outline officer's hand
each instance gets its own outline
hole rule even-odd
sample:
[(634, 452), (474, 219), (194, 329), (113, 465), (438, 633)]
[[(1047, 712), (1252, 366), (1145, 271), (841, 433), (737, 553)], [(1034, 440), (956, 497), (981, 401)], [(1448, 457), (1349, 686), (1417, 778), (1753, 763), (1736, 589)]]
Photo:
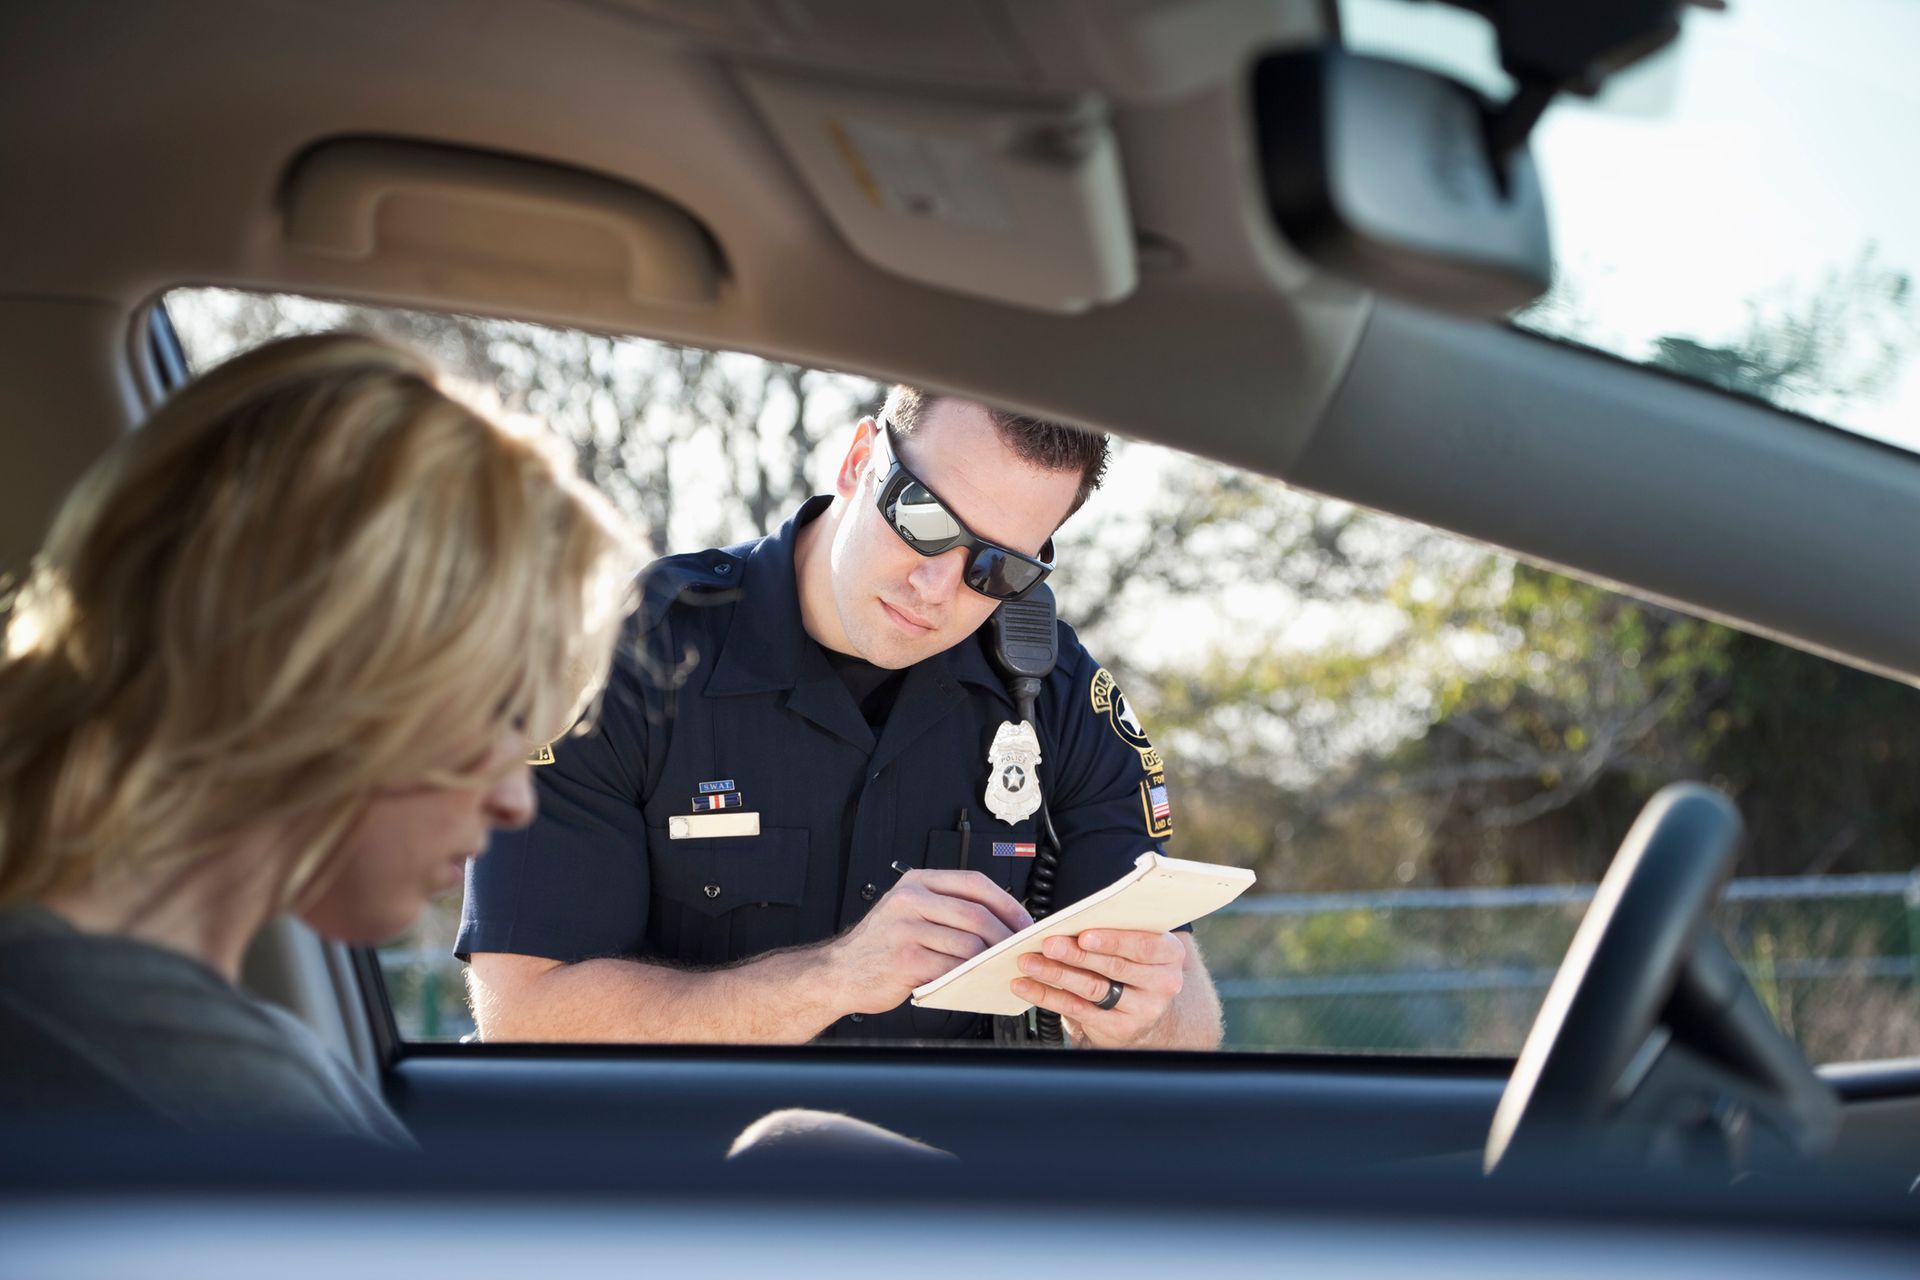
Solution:
[(1014, 898), (979, 872), (951, 870), (914, 870), (903, 875), (856, 926), (827, 945), (827, 953), (842, 1006), (847, 1012), (880, 1013), (897, 1007), (921, 984), (928, 982), (1032, 923), (1031, 917)]
[[(1076, 1042), (1094, 1047), (1142, 1047), (1159, 1043), (1173, 1024), (1170, 1009), (1183, 987), (1186, 947), (1175, 934), (1098, 928), (1073, 937), (1062, 936), (1046, 939), (1042, 954), (1021, 956), (1019, 966), (1026, 977), (1013, 980), (1010, 988), (1017, 997), (1060, 1014)], [(1125, 984), (1118, 1003), (1111, 1009), (1098, 1009), (1095, 1003), (1108, 995), (1111, 980)]]

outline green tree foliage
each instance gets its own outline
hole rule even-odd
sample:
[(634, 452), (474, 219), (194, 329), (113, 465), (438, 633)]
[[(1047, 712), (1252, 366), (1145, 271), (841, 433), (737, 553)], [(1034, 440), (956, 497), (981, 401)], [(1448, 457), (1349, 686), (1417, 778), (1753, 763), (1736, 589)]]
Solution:
[[(1906, 866), (1920, 819), (1900, 782), (1920, 747), (1914, 692), (1858, 672), (1247, 474), (1156, 451), (1149, 504), (1097, 503), (1062, 532), (1061, 609), (1111, 665), (1168, 751), (1182, 852), (1256, 866), (1268, 886), (1304, 889), (1521, 883), (1595, 878), (1646, 796), (1674, 778), (1703, 778), (1732, 792), (1754, 827), (1747, 870), (1781, 873)], [(171, 304), (199, 364), (279, 333), (356, 325), (417, 343), (515, 409), (540, 415), (574, 444), (582, 465), (662, 548), (726, 540), (770, 528), (812, 487), (822, 445), (876, 399), (874, 384), (772, 362), (502, 321), (207, 292)], [(1868, 251), (1807, 296), (1782, 295), (1753, 306), (1746, 329), (1729, 340), (1670, 334), (1652, 344), (1651, 363), (1724, 389), (1801, 407), (1872, 393), (1885, 385), (1914, 325), (1910, 281)], [(1202, 642), (1158, 655), (1143, 640), (1175, 630)]]
[[(1173, 785), (1176, 853), (1255, 867), (1267, 892), (1594, 881), (1647, 797), (1673, 779), (1701, 779), (1730, 793), (1749, 822), (1745, 875), (1909, 869), (1920, 841), (1920, 691), (1464, 544), (1457, 539), (1182, 456), (1121, 445), (1118, 462), (1150, 468), (1144, 502), (1096, 501), (1061, 532), (1060, 609), (1118, 676), (1165, 752)], [(772, 528), (822, 474), (823, 452), (877, 396), (873, 383), (775, 363), (484, 319), (420, 315), (280, 299), (208, 294), (169, 301), (198, 365), (281, 332), (352, 324), (408, 339), (562, 433), (592, 475), (659, 548), (705, 545)], [(1331, 995), (1233, 1007), (1237, 1043), (1513, 1050), (1540, 996), (1525, 978), (1557, 960), (1580, 913), (1557, 908), (1534, 913), (1417, 910), (1220, 918), (1200, 930), (1216, 971), (1230, 984), (1317, 974), (1479, 973), (1489, 980), (1443, 993)], [(1809, 295), (1757, 304), (1740, 334), (1662, 336), (1649, 361), (1693, 380), (1811, 413), (1885, 387), (1914, 326), (1909, 281), (1868, 254)], [(1726, 922), (1742, 954), (1765, 969), (1777, 957), (1898, 952), (1903, 922), (1751, 913)], [(1854, 1042), (1858, 1018), (1824, 1015), (1806, 984), (1762, 975), (1768, 1000), (1821, 1057), (1855, 1057), (1887, 1046)], [(439, 982), (455, 901), (419, 937), (408, 982)], [(1885, 983), (1860, 997), (1903, 1017), (1911, 996)]]
[[(1382, 619), (1319, 643), (1296, 642), (1285, 632), (1220, 642), (1199, 659), (1134, 670), (1135, 698), (1168, 742), (1182, 852), (1256, 866), (1266, 886), (1299, 890), (1596, 880), (1645, 799), (1671, 780), (1700, 779), (1729, 792), (1750, 824), (1743, 875), (1908, 869), (1920, 844), (1920, 792), (1905, 783), (1920, 751), (1920, 692), (1805, 653), (1367, 514), (1243, 477), (1213, 482), (1198, 472), (1169, 487), (1169, 514), (1150, 556), (1128, 567), (1129, 588), (1204, 600), (1210, 556), (1195, 556), (1216, 516), (1257, 532), (1230, 548), (1232, 569), (1213, 578), (1214, 594), (1231, 593), (1235, 581), (1285, 581), (1307, 602), (1325, 587), (1384, 606)], [(1726, 341), (1671, 334), (1652, 343), (1650, 363), (1724, 389), (1796, 408), (1828, 406), (1884, 388), (1914, 330), (1910, 281), (1868, 251), (1806, 296), (1783, 295), (1752, 307), (1745, 331)]]

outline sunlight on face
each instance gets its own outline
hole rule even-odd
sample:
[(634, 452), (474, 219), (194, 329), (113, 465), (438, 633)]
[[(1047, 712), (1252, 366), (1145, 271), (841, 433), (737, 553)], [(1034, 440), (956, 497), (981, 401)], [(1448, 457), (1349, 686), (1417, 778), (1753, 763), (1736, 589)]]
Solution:
[[(874, 504), (875, 487), (883, 481), (888, 462), (885, 449), (875, 447), (860, 475), (857, 489), (843, 492), (851, 507), (836, 532), (831, 558), (834, 602), (846, 637), (859, 656), (881, 667), (900, 669), (956, 646), (985, 622), (1000, 602), (964, 585), (965, 549), (957, 548), (932, 557), (915, 552), (885, 521)], [(1068, 513), (1081, 481), (1077, 470), (1041, 470), (1024, 461), (1001, 439), (985, 409), (966, 401), (940, 400), (928, 412), (919, 429), (902, 444), (904, 462), (976, 535), (1029, 554), (1037, 554)]]

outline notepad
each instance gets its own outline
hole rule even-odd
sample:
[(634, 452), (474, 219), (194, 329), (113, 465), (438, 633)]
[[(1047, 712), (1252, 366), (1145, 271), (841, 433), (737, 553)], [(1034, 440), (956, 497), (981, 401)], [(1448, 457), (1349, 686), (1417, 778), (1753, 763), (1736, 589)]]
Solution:
[(934, 980), (914, 989), (911, 1002), (917, 1007), (1017, 1016), (1032, 1006), (1011, 992), (1010, 983), (1020, 976), (1018, 957), (1039, 952), (1046, 938), (1099, 928), (1164, 932), (1207, 915), (1235, 899), (1255, 882), (1252, 870), (1171, 858), (1149, 850), (1138, 857), (1135, 868), (1108, 886), (1050, 915)]

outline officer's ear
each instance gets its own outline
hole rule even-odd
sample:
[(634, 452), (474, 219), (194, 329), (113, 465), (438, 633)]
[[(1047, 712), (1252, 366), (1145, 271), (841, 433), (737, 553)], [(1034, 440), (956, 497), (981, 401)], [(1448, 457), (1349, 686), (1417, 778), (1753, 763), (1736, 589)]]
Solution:
[(868, 417), (860, 421), (839, 467), (835, 480), (835, 492), (838, 497), (851, 500), (859, 489), (862, 477), (872, 461), (877, 437), (878, 425), (874, 418)]

